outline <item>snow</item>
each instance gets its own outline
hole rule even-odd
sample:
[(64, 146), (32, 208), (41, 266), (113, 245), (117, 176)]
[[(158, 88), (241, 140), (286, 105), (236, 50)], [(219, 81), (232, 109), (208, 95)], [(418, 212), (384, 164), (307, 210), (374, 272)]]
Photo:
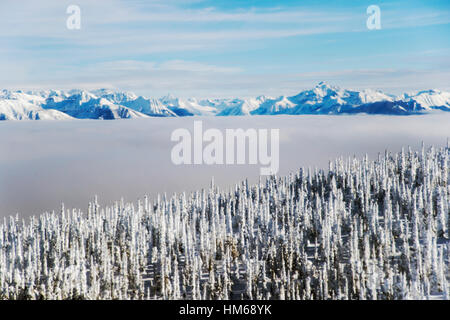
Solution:
[(428, 90), (426, 91), (421, 91), (416, 94), (410, 95), (405, 94), (403, 100), (406, 101), (413, 101), (419, 104), (423, 109), (430, 110), (434, 108), (439, 108), (446, 109), (450, 110), (450, 92), (444, 92), (437, 90)]
[(328, 170), (299, 169), (284, 177), (270, 177), (253, 185), (243, 180), (228, 191), (220, 188), (212, 181), (208, 189), (195, 192), (142, 198), (132, 203), (117, 201), (110, 206), (102, 207), (96, 198), (83, 210), (69, 210), (63, 204), (57, 213), (45, 213), (26, 222), (12, 216), (0, 223), (0, 298), (5, 299), (103, 299), (226, 300), (230, 299), (271, 300), (395, 300), (450, 299), (450, 263), (449, 259), (450, 241), (449, 219), (450, 189), (445, 185), (449, 182), (450, 146), (423, 148), (419, 152), (407, 147), (396, 153), (385, 152), (375, 160), (350, 158), (341, 158), (330, 161)]
[[(404, 94), (398, 97), (376, 90), (366, 89), (361, 91), (344, 89), (321, 82), (312, 89), (303, 91), (293, 96), (282, 96), (274, 98), (261, 96), (255, 98), (199, 99), (194, 98), (182, 99), (170, 94), (161, 98), (149, 98), (129, 92), (114, 91), (110, 89), (102, 89), (90, 91), (73, 89), (67, 92), (56, 90), (43, 90), (24, 92), (3, 90), (0, 94), (0, 103), (4, 106), (0, 111), (0, 119), (5, 120), (40, 119), (52, 119), (56, 120), (67, 119), (59, 114), (63, 112), (72, 117), (80, 119), (108, 119), (131, 118), (144, 118), (148, 116), (165, 117), (188, 116), (213, 116), (264, 115), (289, 114), (293, 115), (314, 114), (335, 114), (356, 113), (410, 115), (438, 110), (450, 111), (450, 93), (437, 90), (430, 90), (422, 91), (412, 94)], [(43, 110), (56, 110), (60, 112), (47, 112)]]
[(393, 101), (394, 97), (377, 90), (366, 89), (359, 92), (359, 97), (360, 103), (371, 103), (379, 101)]
[(0, 120), (65, 120), (72, 119), (72, 117), (65, 113), (55, 110), (46, 110), (39, 107), (38, 105), (44, 101), (43, 97), (17, 92), (2, 91), (0, 102)]
[[(190, 128), (195, 118), (140, 118), (123, 121), (13, 121), (1, 123), (2, 150), (0, 156), (0, 213), (6, 217), (20, 210), (21, 216), (34, 215), (27, 223), (11, 217), (0, 223), (0, 298), (21, 299), (49, 298), (138, 299), (449, 299), (449, 173), (450, 149), (444, 145), (450, 134), (450, 112), (405, 117), (354, 115), (325, 116), (307, 115), (302, 117), (282, 116), (201, 117), (205, 127), (223, 128), (280, 128), (280, 177), (259, 181), (259, 166), (176, 166), (170, 163), (170, 133), (176, 128)], [(102, 96), (88, 101), (119, 112), (115, 104)], [(20, 93), (2, 92), (11, 101), (35, 99)], [(421, 140), (434, 148), (419, 148)], [(87, 204), (98, 193), (105, 206), (96, 199)], [(205, 189), (213, 177), (210, 189)], [(55, 213), (42, 213), (54, 209)]]
[(105, 203), (123, 197), (130, 201), (145, 193), (174, 192), (200, 189), (207, 185), (213, 175), (219, 186), (227, 187), (246, 176), (253, 182), (258, 182), (260, 165), (204, 166), (176, 166), (171, 161), (170, 154), (174, 143), (170, 141), (172, 131), (179, 128), (186, 128), (192, 132), (194, 120), (203, 120), (204, 130), (215, 128), (221, 130), (243, 128), (280, 129), (280, 175), (286, 175), (302, 166), (327, 168), (328, 160), (341, 156), (362, 156), (367, 153), (371, 159), (376, 159), (378, 151), (388, 149), (394, 151), (408, 145), (418, 148), (423, 140), (426, 144), (443, 145), (450, 136), (450, 113), (399, 117), (376, 115), (332, 116), (307, 115), (296, 117), (286, 115), (268, 116), (190, 117), (155, 117), (113, 121), (98, 121), (88, 120), (66, 121), (7, 122), (0, 123), (0, 136), (2, 140), (0, 159), (0, 217), (18, 212), (26, 216), (58, 208), (61, 200), (69, 207), (83, 207), (93, 194), (98, 194)]

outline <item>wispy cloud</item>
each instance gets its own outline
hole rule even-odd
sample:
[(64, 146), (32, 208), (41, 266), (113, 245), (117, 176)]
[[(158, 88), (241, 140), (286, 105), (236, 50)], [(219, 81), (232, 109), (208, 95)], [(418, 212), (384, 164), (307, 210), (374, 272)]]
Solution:
[[(0, 72), (9, 76), (0, 79), (1, 87), (58, 86), (120, 86), (152, 94), (170, 91), (193, 95), (216, 91), (223, 95), (236, 95), (251, 88), (255, 94), (270, 91), (288, 91), (294, 86), (298, 87), (315, 77), (307, 74), (333, 78), (350, 84), (352, 76), (360, 82), (389, 86), (422, 84), (426, 78), (432, 85), (436, 82), (429, 74), (435, 74), (434, 78), (449, 84), (447, 69), (436, 62), (448, 60), (448, 28), (441, 28), (442, 34), (434, 32), (431, 37), (411, 34), (411, 43), (403, 44), (410, 35), (409, 30), (450, 24), (449, 6), (405, 6), (397, 4), (382, 5), (382, 30), (373, 32), (366, 29), (365, 22), (367, 17), (364, 6), (357, 4), (339, 6), (334, 3), (311, 6), (292, 6), (279, 4), (275, 7), (262, 7), (248, 6), (221, 8), (202, 5), (204, 1), (165, 1), (77, 0), (76, 4), (81, 7), (82, 28), (76, 31), (66, 29), (67, 7), (74, 1), (63, 0), (59, 1), (3, 0), (0, 4)], [(441, 50), (440, 54), (426, 61), (416, 53), (425, 50)], [(401, 71), (406, 69), (415, 74), (428, 74), (419, 78), (400, 78)], [(363, 75), (363, 69), (380, 73)], [(406, 60), (412, 65), (409, 69), (404, 66)], [(388, 69), (396, 70), (399, 75), (391, 74)], [(318, 66), (318, 70), (311, 70), (312, 66)]]
[(238, 68), (230, 67), (230, 68), (212, 65), (193, 61), (175, 60), (171, 60), (160, 63), (146, 61), (128, 60), (120, 60), (118, 61), (101, 62), (87, 67), (85, 71), (101, 70), (103, 74), (108, 73), (122, 72), (129, 73), (143, 73), (154, 72), (177, 71), (195, 73), (223, 73), (227, 74), (236, 73), (242, 71)]
[(170, 70), (181, 71), (196, 72), (219, 73), (236, 73), (242, 71), (238, 68), (231, 67), (230, 68), (211, 65), (196, 62), (192, 62), (180, 60), (173, 60), (162, 63), (159, 67), (160, 70)]

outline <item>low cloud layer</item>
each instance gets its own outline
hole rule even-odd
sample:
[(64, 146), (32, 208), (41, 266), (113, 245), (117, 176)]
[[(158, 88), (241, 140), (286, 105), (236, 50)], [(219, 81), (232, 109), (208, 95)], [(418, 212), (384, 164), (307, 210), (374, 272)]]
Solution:
[[(220, 187), (228, 188), (247, 177), (252, 182), (258, 182), (260, 165), (246, 166), (239, 165), (221, 166), (176, 166), (171, 162), (170, 153), (174, 143), (170, 141), (171, 132), (177, 128), (193, 129), (193, 121), (200, 118), (152, 118), (148, 119), (106, 121), (58, 121), (3, 122), (0, 126), (2, 145), (0, 156), (0, 217), (18, 213), (23, 217), (59, 209), (62, 202), (69, 208), (75, 207), (85, 210), (89, 201), (97, 194), (102, 204), (109, 204), (123, 197), (127, 201), (135, 201), (147, 194), (154, 198), (157, 194), (190, 191), (208, 187), (212, 176)], [(422, 140), (427, 144), (444, 145), (450, 136), (450, 114), (399, 117), (393, 116), (289, 116), (219, 117), (201, 118), (205, 128), (217, 128), (223, 130), (227, 128), (280, 128), (280, 175), (286, 175), (302, 167), (312, 167), (327, 168), (329, 161), (341, 156), (362, 156), (367, 153), (372, 160), (383, 150), (399, 151), (402, 146), (409, 146), (418, 150)]]

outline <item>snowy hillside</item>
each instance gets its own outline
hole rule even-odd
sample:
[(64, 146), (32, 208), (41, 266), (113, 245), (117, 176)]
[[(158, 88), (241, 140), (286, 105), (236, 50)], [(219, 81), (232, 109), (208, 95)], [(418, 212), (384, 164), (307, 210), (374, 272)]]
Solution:
[(0, 120), (61, 120), (72, 119), (72, 117), (65, 113), (55, 110), (46, 110), (40, 107), (45, 101), (45, 98), (37, 95), (31, 95), (19, 92), (12, 92), (4, 90), (0, 94)]
[(282, 96), (275, 98), (263, 96), (243, 99), (197, 99), (193, 98), (183, 99), (170, 95), (160, 98), (148, 98), (129, 92), (116, 92), (106, 89), (95, 90), (91, 92), (84, 90), (72, 90), (67, 92), (54, 90), (32, 91), (28, 92), (3, 90), (0, 95), (0, 120), (49, 119), (58, 120), (74, 118), (81, 119), (108, 119), (158, 117), (197, 116), (277, 115), (282, 114), (300, 115), (305, 114), (354, 114), (358, 113), (379, 114), (398, 114), (402, 115), (426, 113), (436, 110), (450, 111), (450, 93), (437, 90), (421, 91), (415, 94), (404, 94), (398, 97), (375, 90), (365, 90), (359, 91), (343, 89), (321, 82), (311, 90), (305, 90), (294, 96)]
[(426, 110), (436, 109), (440, 109), (448, 111), (450, 108), (450, 92), (442, 92), (438, 90), (429, 90), (425, 91), (420, 91), (419, 93), (412, 95), (404, 94), (401, 100), (408, 102), (414, 102), (422, 108)]
[(42, 108), (48, 110), (57, 110), (65, 113), (75, 118), (82, 119), (107, 119), (134, 118), (147, 117), (145, 114), (126, 107), (122, 105), (114, 103), (107, 99), (102, 97), (98, 97), (91, 93), (86, 91), (80, 91), (62, 99), (59, 97), (50, 97), (46, 99), (45, 103), (41, 105)]
[(255, 186), (244, 182), (229, 191), (222, 191), (212, 184), (211, 189), (189, 194), (159, 197), (152, 201), (146, 197), (136, 204), (117, 203), (111, 207), (101, 208), (97, 201), (90, 204), (86, 213), (62, 209), (60, 214), (44, 214), (26, 223), (13, 217), (0, 224), (0, 299), (384, 299), (450, 299), (449, 248), (450, 150), (448, 146), (444, 148), (380, 155), (376, 161), (349, 159), (330, 162), (329, 171), (301, 170), (287, 177), (271, 177)]
[(296, 108), (292, 113), (299, 114), (305, 113), (332, 114), (341, 113), (344, 108), (350, 108), (354, 110), (360, 106), (368, 103), (372, 103), (380, 101), (393, 101), (392, 97), (379, 91), (367, 90), (361, 92), (345, 90), (338, 87), (330, 86), (321, 81), (314, 89), (305, 91), (289, 99), (295, 103)]
[[(128, 92), (114, 92), (110, 90), (105, 89), (101, 89), (93, 92), (93, 94), (97, 96), (105, 99), (116, 105), (121, 105), (126, 107), (130, 109), (146, 115), (153, 116), (176, 116), (176, 114), (167, 108), (160, 100), (151, 98), (150, 99), (140, 96), (135, 95), (134, 93)], [(140, 117), (135, 115), (132, 117)]]

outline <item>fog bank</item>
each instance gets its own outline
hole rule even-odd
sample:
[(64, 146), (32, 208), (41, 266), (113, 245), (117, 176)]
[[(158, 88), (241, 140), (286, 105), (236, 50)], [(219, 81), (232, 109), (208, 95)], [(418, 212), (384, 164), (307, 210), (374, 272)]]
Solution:
[(227, 188), (247, 177), (252, 183), (259, 179), (260, 165), (174, 165), (171, 161), (171, 148), (176, 144), (169, 139), (173, 130), (179, 128), (186, 128), (192, 132), (194, 120), (202, 120), (204, 129), (213, 128), (224, 130), (228, 128), (276, 128), (280, 129), (280, 166), (279, 175), (285, 175), (302, 167), (312, 167), (327, 168), (329, 160), (342, 156), (362, 156), (367, 153), (371, 160), (386, 149), (395, 152), (408, 145), (418, 150), (422, 140), (427, 145), (443, 146), (450, 135), (450, 114), (440, 113), (431, 115), (411, 116), (282, 116), (163, 118), (105, 121), (96, 120), (0, 122), (0, 217), (18, 213), (23, 217), (59, 209), (63, 201), (67, 208), (77, 207), (85, 210), (89, 201), (97, 194), (101, 204), (110, 204), (122, 197), (127, 201), (134, 201), (146, 194), (153, 198), (158, 193), (171, 193), (207, 188), (213, 175), (217, 185)]

